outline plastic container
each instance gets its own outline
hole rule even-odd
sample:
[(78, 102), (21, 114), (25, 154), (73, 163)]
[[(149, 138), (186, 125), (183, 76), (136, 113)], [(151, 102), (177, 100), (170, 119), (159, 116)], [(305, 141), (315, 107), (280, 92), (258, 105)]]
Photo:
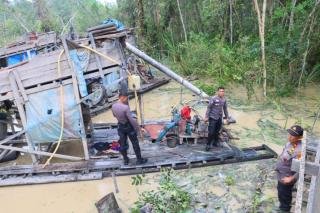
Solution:
[(128, 79), (128, 85), (130, 90), (139, 90), (141, 86), (141, 81), (140, 76), (136, 75), (131, 75)]

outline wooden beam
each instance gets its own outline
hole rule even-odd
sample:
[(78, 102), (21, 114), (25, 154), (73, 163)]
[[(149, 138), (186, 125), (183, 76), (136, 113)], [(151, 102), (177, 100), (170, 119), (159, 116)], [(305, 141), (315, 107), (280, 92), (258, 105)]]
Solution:
[[(97, 63), (100, 75), (101, 79), (102, 78), (103, 80), (104, 76), (101, 63), (100, 56), (98, 54), (94, 53), (95, 59), (96, 59), (96, 63)], [(91, 32), (89, 32), (89, 39), (91, 43), (91, 47), (95, 50), (96, 50), (96, 46), (95, 41)]]
[[(48, 156), (50, 157), (53, 154), (51, 153), (42, 151), (38, 151), (26, 149), (23, 148), (13, 147), (5, 145), (0, 145), (0, 149), (11, 150), (27, 153), (31, 154), (35, 154), (39, 155)], [(83, 159), (80, 157), (71, 156), (59, 154), (54, 154), (53, 157), (69, 160), (78, 161)]]
[(20, 77), (18, 73), (17, 74), (16, 70), (12, 70), (11, 73), (12, 71), (15, 77), (15, 79), (17, 83), (19, 90), (24, 100), (24, 102), (28, 101), (28, 96), (27, 96), (24, 88)]
[[(304, 177), (305, 171), (306, 149), (306, 145), (307, 133), (305, 130), (303, 133), (302, 143), (300, 164), (299, 173), (299, 178), (297, 182), (297, 190), (295, 206), (295, 213), (301, 213), (302, 205), (303, 194), (304, 188)], [(265, 0), (264, 1), (265, 3)]]
[[(9, 150), (2, 150), (2, 152), (0, 154), (0, 161), (11, 151)], [(12, 146), (12, 144), (9, 145)]]
[(12, 186), (19, 185), (40, 184), (50, 183), (71, 182), (75, 181), (94, 180), (98, 180), (103, 178), (102, 172), (91, 172), (87, 174), (73, 173), (69, 174), (51, 175), (42, 175), (23, 177), (15, 177), (7, 179), (4, 179), (0, 181), (0, 186)]
[(8, 142), (13, 139), (25, 133), (26, 131), (25, 130), (21, 130), (21, 131), (4, 139), (0, 141), (0, 145), (1, 145)]
[[(66, 42), (66, 38), (62, 38), (62, 43), (67, 57), (70, 68), (73, 70), (72, 75), (72, 81), (74, 93), (76, 99), (76, 103), (80, 103), (80, 98), (78, 84), (75, 74), (74, 68), (69, 54), (69, 50)], [(78, 108), (80, 116), (80, 122), (81, 136), (83, 147), (85, 157), (85, 161), (89, 159), (88, 148), (85, 130), (84, 126), (83, 117), (82, 113), (81, 104), (78, 104)]]
[[(15, 99), (14, 100), (19, 112), (19, 113), (23, 126), (24, 129), (27, 129), (27, 122), (25, 112), (23, 105), (21, 101), (21, 97), (19, 96), (18, 89), (15, 79), (14, 75), (13, 73), (9, 73), (9, 79), (10, 83), (13, 93)], [(33, 151), (34, 149), (34, 148), (33, 144), (28, 135), (27, 133), (26, 136), (26, 137), (29, 149)], [(33, 154), (32, 153), (31, 157), (34, 164), (38, 163), (37, 162), (36, 156)]]

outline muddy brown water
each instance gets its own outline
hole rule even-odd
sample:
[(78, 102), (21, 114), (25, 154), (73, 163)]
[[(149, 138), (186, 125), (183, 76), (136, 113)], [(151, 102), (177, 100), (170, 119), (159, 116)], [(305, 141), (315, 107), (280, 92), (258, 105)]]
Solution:
[[(53, 184), (6, 187), (0, 188), (0, 196), (1, 212), (32, 212), (89, 213), (97, 212), (94, 203), (108, 193), (116, 191), (111, 178), (105, 178), (101, 180)], [(240, 137), (240, 140), (234, 140), (233, 143), (241, 147), (261, 145), (265, 143), (277, 152), (281, 152), (283, 145), (286, 141), (286, 135), (281, 135), (275, 141), (272, 134), (278, 132), (270, 132), (258, 125), (259, 120), (270, 121), (283, 128), (292, 124), (301, 119), (304, 125), (311, 127), (314, 121), (313, 112), (315, 112), (320, 101), (319, 95), (320, 87), (315, 84), (303, 90), (299, 98), (288, 98), (281, 100), (293, 111), (286, 122), (287, 116), (283, 111), (265, 108), (253, 109), (243, 107), (232, 103), (229, 108), (230, 114), (236, 119), (238, 123), (227, 126), (235, 136)], [(196, 169), (192, 170), (192, 175), (184, 175), (189, 171), (181, 171), (177, 172), (181, 177), (181, 181), (188, 183), (184, 187), (194, 192), (204, 186), (191, 181), (195, 178), (193, 174), (198, 174), (198, 182), (205, 183), (206, 195), (211, 194), (220, 202), (219, 206), (213, 206), (216, 212), (245, 212), (246, 207), (252, 204), (254, 189), (254, 184), (253, 174), (259, 164), (265, 163), (270, 170), (274, 161), (251, 162), (237, 165), (227, 165)], [(188, 90), (184, 89), (181, 97), (181, 87), (177, 84), (172, 82), (159, 88), (149, 92), (143, 96), (144, 104), (144, 120), (169, 119), (172, 106), (179, 105), (181, 101), (196, 99)], [(138, 194), (145, 190), (156, 189), (160, 173), (146, 174), (146, 182), (138, 187), (131, 185), (131, 176), (116, 177), (120, 192), (116, 194), (117, 201), (124, 212), (129, 212), (129, 209), (138, 198)], [(269, 201), (262, 205), (265, 211), (269, 211), (277, 204), (275, 182), (272, 175), (267, 178), (261, 199)], [(223, 185), (223, 177), (227, 175), (237, 175), (231, 172), (236, 168), (243, 174), (236, 183), (235, 187)], [(108, 111), (93, 118), (95, 123), (115, 122), (112, 112)], [(241, 88), (231, 88), (226, 91), (227, 96), (245, 99), (245, 90)], [(313, 129), (316, 135), (320, 136), (320, 120)], [(75, 151), (73, 147), (64, 146), (65, 152), (72, 150), (75, 154), (82, 151)], [(205, 106), (199, 106), (195, 108), (203, 115), (205, 111)], [(130, 106), (134, 109), (135, 102), (131, 99)], [(214, 179), (205, 180), (208, 176)], [(25, 161), (20, 159), (21, 163)]]

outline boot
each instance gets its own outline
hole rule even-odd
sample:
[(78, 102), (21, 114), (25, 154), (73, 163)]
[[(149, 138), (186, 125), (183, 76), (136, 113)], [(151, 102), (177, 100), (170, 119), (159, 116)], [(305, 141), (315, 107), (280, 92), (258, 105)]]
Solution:
[(129, 163), (129, 159), (126, 155), (124, 158), (124, 165), (128, 165)]
[(138, 165), (145, 164), (147, 161), (147, 159), (143, 158), (142, 159), (141, 152), (138, 142), (139, 143), (138, 141), (135, 141), (131, 144), (133, 144), (133, 148), (136, 156), (137, 158), (136, 164)]
[(129, 159), (127, 155), (127, 151), (121, 151), (121, 153), (123, 157), (124, 165), (128, 165), (129, 163)]
[(137, 160), (136, 164), (139, 165), (147, 163), (148, 159), (144, 158), (141, 158), (137, 159)]

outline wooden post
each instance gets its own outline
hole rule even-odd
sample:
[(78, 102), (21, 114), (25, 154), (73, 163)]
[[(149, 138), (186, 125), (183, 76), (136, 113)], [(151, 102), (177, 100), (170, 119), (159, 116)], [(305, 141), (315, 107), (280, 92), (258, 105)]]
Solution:
[(83, 120), (80, 98), (79, 94), (79, 90), (77, 80), (75, 74), (74, 68), (72, 62), (70, 58), (69, 51), (66, 41), (66, 38), (62, 38), (62, 43), (67, 57), (70, 68), (73, 70), (72, 75), (72, 82), (74, 93), (76, 99), (76, 103), (78, 103), (78, 108), (80, 115), (80, 121), (81, 137), (85, 158), (85, 160), (88, 160), (89, 158), (87, 142)]
[[(50, 156), (49, 157), (53, 154), (51, 153), (42, 151), (38, 151), (27, 149), (15, 147), (8, 146), (4, 145), (0, 145), (0, 149), (11, 150), (22, 152), (26, 153), (33, 154), (32, 156), (34, 156), (34, 154), (46, 156)], [(80, 157), (71, 156), (59, 154), (54, 154), (53, 157), (60, 158), (64, 159), (78, 161), (83, 159)]]
[(143, 98), (143, 94), (140, 92), (138, 92), (138, 100), (139, 104), (140, 118), (140, 125), (144, 125), (144, 113)]
[(16, 81), (21, 94), (24, 100), (24, 101), (28, 101), (28, 98), (25, 91), (19, 75), (16, 71), (17, 70), (13, 70), (10, 72), (13, 72)]
[(304, 132), (302, 142), (302, 152), (300, 162), (299, 174), (299, 178), (297, 184), (297, 190), (295, 206), (295, 213), (301, 213), (302, 200), (303, 196), (304, 178), (305, 170), (305, 166), (306, 148), (306, 142), (307, 134), (305, 130)]
[[(315, 212), (316, 209), (320, 209), (320, 192), (319, 187), (320, 189), (320, 169), (317, 176), (312, 176), (309, 192), (307, 208), (307, 212), (310, 213)], [(315, 162), (319, 167), (320, 155), (320, 144), (318, 144), (317, 149), (315, 160)]]
[[(94, 53), (95, 57), (98, 67), (101, 79), (103, 80), (104, 76), (102, 68), (101, 59), (100, 61), (100, 56), (98, 54)], [(91, 43), (91, 47), (95, 50), (96, 50), (96, 46), (94, 38), (91, 32), (89, 32), (89, 39)]]
[[(26, 131), (27, 127), (27, 122), (25, 112), (21, 99), (20, 95), (19, 97), (18, 88), (15, 79), (14, 74), (10, 72), (9, 75), (9, 79), (11, 87), (13, 92), (15, 104), (16, 104), (20, 115), (23, 126), (23, 127)], [(26, 137), (29, 149), (32, 151), (34, 151), (34, 147), (32, 142), (30, 139), (30, 138), (27, 133), (26, 136)], [(36, 156), (33, 154), (32, 153), (31, 157), (34, 164), (38, 163), (37, 162)]]
[(123, 50), (122, 45), (119, 41), (120, 40), (115, 40), (116, 47), (119, 53), (121, 62), (120, 79), (121, 77), (125, 79), (126, 77), (127, 79), (127, 71), (126, 73), (127, 66), (125, 58), (125, 55)]
[(23, 130), (6, 138), (0, 141), (0, 145), (1, 145), (8, 142), (13, 139), (25, 133), (27, 131)]

